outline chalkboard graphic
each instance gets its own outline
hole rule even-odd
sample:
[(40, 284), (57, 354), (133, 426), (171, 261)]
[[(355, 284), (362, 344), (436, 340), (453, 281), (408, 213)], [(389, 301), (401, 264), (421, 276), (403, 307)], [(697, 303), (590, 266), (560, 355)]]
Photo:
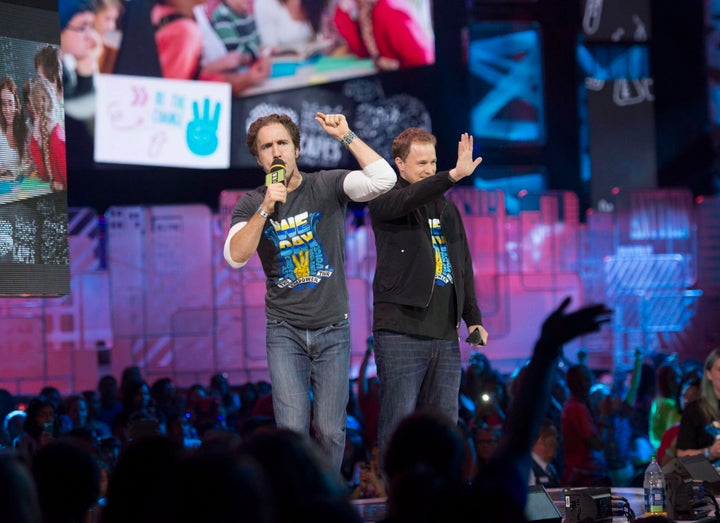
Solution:
[(382, 156), (387, 159), (391, 159), (391, 145), (394, 137), (408, 127), (419, 127), (432, 133), (431, 120), (428, 110), (420, 100), (412, 96), (404, 94), (397, 94), (384, 99), (359, 104), (356, 109), (354, 127), (358, 135), (362, 137), (365, 142)]
[(206, 97), (203, 102), (203, 110), (202, 115), (199, 111), (199, 105), (197, 101), (193, 101), (193, 119), (187, 124), (186, 135), (187, 143), (190, 151), (199, 156), (206, 156), (214, 153), (217, 149), (219, 141), (217, 134), (221, 108), (217, 101), (211, 115), (210, 108), (210, 100)]

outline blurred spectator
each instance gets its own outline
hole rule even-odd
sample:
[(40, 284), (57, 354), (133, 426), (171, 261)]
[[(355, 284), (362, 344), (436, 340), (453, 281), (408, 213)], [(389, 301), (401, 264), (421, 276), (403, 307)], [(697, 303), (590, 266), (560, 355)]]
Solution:
[(529, 482), (529, 485), (541, 485), (546, 488), (556, 488), (560, 487), (560, 478), (554, 463), (557, 454), (558, 446), (558, 438), (559, 434), (557, 429), (549, 418), (546, 418), (541, 425), (538, 436), (533, 445), (531, 453), (532, 459)]
[(504, 379), (497, 370), (492, 368), (491, 362), (486, 355), (479, 351), (473, 351), (469, 358), (468, 365), (465, 371), (464, 393), (472, 402), (472, 418), (469, 423), (471, 428), (486, 423), (492, 427), (499, 427), (503, 425), (505, 418), (505, 411), (507, 407), (507, 394)]
[(151, 436), (133, 440), (122, 453), (112, 474), (108, 487), (105, 506), (102, 510), (101, 523), (154, 523), (172, 521), (178, 494), (179, 462), (185, 451), (181, 446), (164, 436)]
[(35, 482), (26, 463), (11, 449), (2, 449), (0, 453), (0, 496), (0, 520), (4, 523), (43, 523)]
[(202, 440), (205, 433), (213, 430), (225, 428), (225, 422), (221, 406), (220, 401), (216, 396), (209, 396), (206, 387), (198, 382), (189, 387), (186, 393), (186, 408), (185, 413), (190, 423), (195, 429)]
[(680, 382), (680, 371), (676, 361), (676, 357), (672, 356), (656, 369), (656, 395), (652, 400), (649, 418), (649, 437), (652, 447), (657, 450), (664, 432), (673, 425), (680, 421), (681, 415), (678, 407), (677, 398)]
[(100, 470), (95, 456), (84, 447), (69, 438), (54, 440), (38, 450), (34, 457), (32, 465), (32, 473), (35, 480), (44, 523), (86, 523), (91, 510), (96, 507), (100, 492)]
[(634, 458), (635, 436), (632, 429), (632, 410), (640, 380), (643, 356), (640, 350), (636, 348), (630, 386), (626, 387), (626, 378), (627, 372), (623, 369), (617, 369), (612, 384), (612, 391), (608, 390), (593, 409), (600, 427), (605, 427), (604, 452), (608, 472), (612, 485), (616, 487), (629, 487), (639, 471), (643, 471), (647, 463), (636, 463)]
[(464, 439), (455, 422), (436, 410), (421, 409), (404, 418), (393, 432), (385, 454), (384, 470), (388, 488), (388, 516), (390, 522), (401, 521), (405, 522), (456, 521), (467, 518), (466, 508), (460, 502), (465, 485), (465, 465), (467, 457)]
[[(349, 495), (346, 487), (339, 473), (330, 469), (314, 444), (296, 432), (283, 428), (262, 428), (255, 431), (241, 443), (239, 450), (241, 456), (249, 456), (256, 459), (265, 473), (270, 485), (269, 490), (272, 505), (276, 508), (276, 523), (286, 523), (300, 521), (317, 521), (313, 513), (318, 504), (329, 502), (350, 507)], [(355, 521), (359, 521), (359, 514), (355, 512)]]
[(247, 382), (240, 385), (239, 388), (240, 408), (238, 414), (240, 419), (249, 416), (258, 397), (258, 391), (255, 383), (251, 382)]
[(90, 419), (88, 405), (85, 397), (81, 394), (72, 394), (65, 399), (65, 412), (71, 423), (70, 430), (82, 428), (86, 429), (91, 432), (95, 440), (111, 436), (110, 428), (102, 422), (96, 420)]
[(362, 415), (365, 425), (363, 436), (367, 449), (372, 449), (377, 446), (379, 407), (379, 381), (376, 375), (372, 376), (368, 376), (368, 368), (374, 347), (374, 338), (372, 334), (366, 340), (366, 350), (359, 367), (357, 383), (357, 399), (358, 407)]
[(499, 428), (491, 428), (487, 423), (481, 422), (480, 424), (472, 428), (473, 440), (475, 448), (475, 469), (476, 473), (487, 463), (497, 448), (501, 431)]
[(22, 433), (14, 440), (14, 447), (17, 449), (20, 456), (28, 465), (32, 465), (32, 458), (38, 450), (50, 442), (60, 431), (59, 421), (56, 417), (54, 403), (49, 399), (41, 395), (32, 398), (28, 405)]
[[(123, 449), (128, 444), (131, 438), (130, 432), (134, 421), (155, 419), (156, 423), (159, 422), (157, 413), (150, 392), (149, 384), (142, 379), (130, 379), (126, 383), (122, 398), (122, 410), (115, 416), (111, 429), (113, 436), (120, 440), (123, 445)], [(136, 429), (143, 431), (142, 427), (148, 425), (141, 422), (136, 424)]]
[(144, 380), (140, 367), (135, 365), (131, 365), (124, 368), (121, 375), (118, 394), (122, 402), (126, 390), (132, 383)]
[(3, 420), (3, 439), (0, 445), (2, 447), (12, 447), (16, 439), (22, 432), (26, 416), (26, 412), (21, 410), (13, 410), (6, 415)]
[(702, 378), (699, 399), (687, 405), (682, 414), (676, 445), (678, 457), (701, 454), (713, 462), (720, 459), (720, 438), (716, 437), (717, 424), (720, 419), (720, 347), (711, 351), (704, 362), (704, 373)]
[(97, 433), (99, 438), (103, 438), (111, 436), (110, 426), (97, 418), (100, 407), (100, 401), (99, 396), (95, 390), (86, 390), (81, 393), (87, 403), (87, 424)]
[[(676, 457), (676, 447), (678, 434), (680, 426), (680, 421), (665, 431), (661, 439), (660, 445), (657, 451), (657, 460), (662, 467)], [(701, 379), (691, 374), (681, 385), (678, 403), (681, 416), (688, 404), (700, 399)]]
[(643, 361), (640, 371), (640, 382), (638, 386), (637, 394), (633, 409), (631, 423), (634, 438), (641, 437), (648, 438), (649, 432), (649, 424), (651, 405), (655, 395), (656, 372), (654, 364)]
[[(603, 452), (606, 434), (606, 426), (598, 427), (593, 418), (589, 402), (590, 389), (594, 379), (589, 368), (581, 364), (576, 364), (567, 369), (567, 381), (570, 392), (570, 397), (564, 405), (561, 420), (561, 428), (563, 443), (565, 469), (563, 474), (562, 485), (572, 487), (609, 486), (606, 463)], [(606, 413), (600, 412), (601, 416)]]
[(225, 421), (225, 425), (229, 427), (234, 427), (241, 407), (241, 400), (239, 395), (232, 390), (225, 374), (217, 373), (211, 376), (209, 387), (209, 395), (217, 398), (222, 409), (221, 413)]
[(175, 494), (177, 501), (172, 507), (177, 510), (177, 523), (197, 523), (205, 521), (215, 523), (234, 523), (240, 520), (249, 523), (273, 523), (273, 511), (270, 500), (268, 483), (263, 471), (254, 459), (248, 456), (239, 457), (234, 454), (231, 448), (221, 449), (215, 447), (211, 449), (202, 448), (180, 460), (178, 467), (178, 490)]
[(525, 512), (528, 489), (527, 485), (531, 459), (531, 448), (538, 435), (550, 398), (553, 376), (552, 369), (557, 365), (564, 344), (579, 336), (598, 331), (605, 323), (609, 322), (612, 311), (601, 304), (588, 305), (569, 313), (565, 312), (571, 300), (568, 296), (555, 311), (548, 315), (542, 325), (540, 336), (536, 342), (519, 393), (513, 398), (497, 451), (488, 463), (473, 480), (469, 502), (472, 506), (466, 513), (473, 514), (482, 511), (484, 522), (497, 522), (526, 521)]
[(349, 378), (348, 383), (348, 401), (346, 407), (347, 418), (346, 419), (346, 430), (352, 430), (361, 434), (365, 434), (366, 427), (364, 418), (362, 412), (359, 407), (355, 385), (355, 381)]
[(119, 399), (118, 384), (116, 378), (111, 375), (106, 375), (101, 377), (98, 383), (98, 393), (100, 401), (100, 406), (97, 415), (97, 419), (112, 427), (115, 416), (122, 410), (122, 404)]
[(385, 481), (382, 474), (382, 467), (380, 463), (380, 450), (376, 444), (368, 453), (370, 458), (358, 463), (358, 469), (357, 484), (353, 490), (351, 496), (354, 499), (385, 498), (387, 494), (385, 487)]
[(160, 413), (164, 419), (168, 419), (179, 413), (176, 403), (176, 396), (177, 394), (175, 386), (171, 378), (167, 377), (162, 377), (155, 380), (150, 387), (150, 394), (156, 408)]
[(9, 413), (17, 408), (17, 403), (15, 398), (8, 390), (0, 388), (0, 420), (4, 420)]

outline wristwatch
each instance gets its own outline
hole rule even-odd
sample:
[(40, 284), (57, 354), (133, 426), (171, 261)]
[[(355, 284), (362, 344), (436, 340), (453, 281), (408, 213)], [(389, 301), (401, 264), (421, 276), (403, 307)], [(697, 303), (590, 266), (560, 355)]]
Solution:
[(711, 460), (710, 448), (708, 447), (707, 447), (702, 450), (702, 452), (703, 456), (709, 460)]
[(257, 210), (257, 213), (261, 215), (264, 219), (268, 219), (270, 216), (270, 214), (269, 214), (263, 210), (262, 205), (260, 205)]

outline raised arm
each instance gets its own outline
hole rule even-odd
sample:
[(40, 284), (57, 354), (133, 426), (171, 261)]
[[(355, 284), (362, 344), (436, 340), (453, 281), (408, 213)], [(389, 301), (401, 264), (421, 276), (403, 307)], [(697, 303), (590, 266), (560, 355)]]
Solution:
[(453, 182), (457, 182), (466, 177), (472, 174), (482, 161), (482, 157), (473, 158), (473, 137), (466, 132), (462, 134), (458, 143), (458, 152), (456, 166), (449, 171), (449, 177)]
[[(526, 485), (529, 474), (532, 444), (536, 439), (550, 399), (553, 369), (561, 355), (563, 345), (576, 337), (598, 331), (604, 323), (608, 323), (612, 311), (602, 304), (589, 305), (571, 313), (564, 313), (572, 299), (567, 296), (558, 308), (547, 317), (542, 326), (541, 334), (535, 345), (532, 356), (526, 369), (519, 392), (510, 405), (508, 416), (498, 448), (491, 460), (493, 466), (485, 469), (489, 475), (496, 471), (510, 481), (518, 481)], [(479, 477), (478, 486), (492, 485), (493, 477)], [(524, 508), (527, 492), (517, 493), (516, 502)], [(503, 485), (495, 485), (491, 488), (503, 488)]]
[(636, 399), (641, 377), (643, 354), (641, 349), (636, 348), (634, 354), (634, 362), (631, 381), (627, 394), (624, 400), (625, 404), (631, 407), (635, 404)]
[(377, 196), (390, 190), (396, 182), (396, 176), (392, 166), (375, 151), (350, 130), (349, 125), (344, 115), (340, 114), (325, 114), (318, 111), (315, 118), (326, 133), (341, 142), (356, 159), (362, 170), (351, 171), (346, 177), (343, 185), (345, 192), (352, 200), (360, 202), (371, 200)]

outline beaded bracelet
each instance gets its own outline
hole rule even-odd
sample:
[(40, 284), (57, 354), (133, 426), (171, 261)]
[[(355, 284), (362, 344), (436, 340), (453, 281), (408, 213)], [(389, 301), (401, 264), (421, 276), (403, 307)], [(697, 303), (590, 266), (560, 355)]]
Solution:
[(349, 130), (343, 137), (341, 141), (342, 144), (347, 148), (348, 148), (350, 144), (357, 136), (353, 131)]

